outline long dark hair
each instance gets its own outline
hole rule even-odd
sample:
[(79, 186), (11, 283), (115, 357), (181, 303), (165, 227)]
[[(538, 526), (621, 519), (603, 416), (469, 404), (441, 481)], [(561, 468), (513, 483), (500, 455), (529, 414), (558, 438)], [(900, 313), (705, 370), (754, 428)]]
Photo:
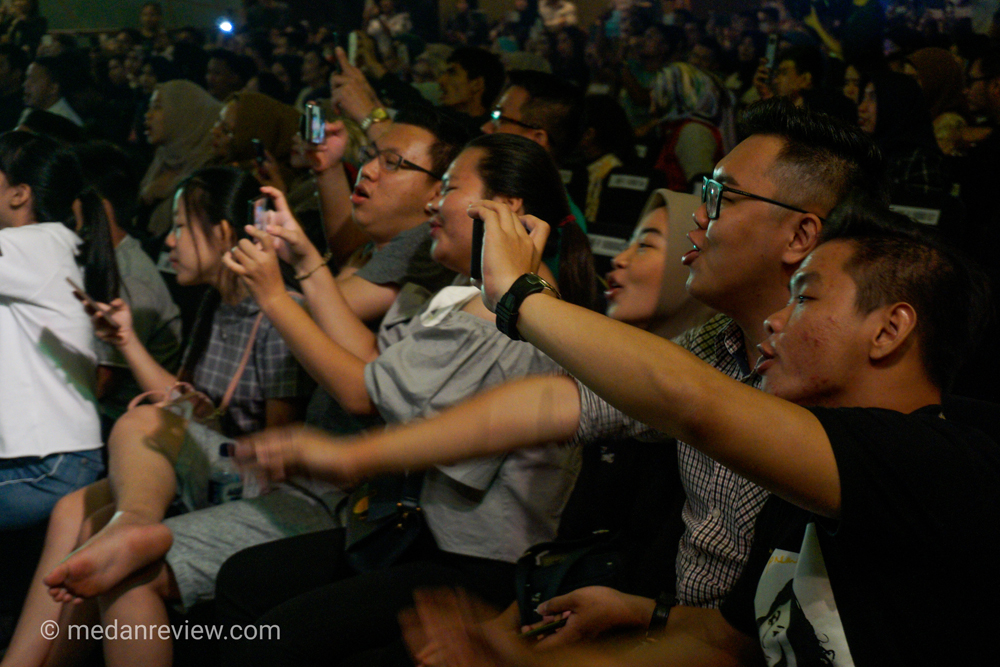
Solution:
[(31, 188), (33, 221), (38, 222), (60, 222), (73, 231), (77, 231), (77, 221), (73, 209), (74, 202), (81, 201), (83, 224), (81, 235), (84, 241), (77, 261), (88, 269), (84, 273), (84, 288), (91, 297), (102, 302), (109, 302), (118, 296), (120, 281), (109, 225), (100, 197), (96, 191), (85, 184), (78, 160), (72, 152), (50, 138), (23, 131), (12, 131), (0, 135), (0, 169), (10, 185), (27, 185)]
[[(190, 226), (198, 225), (208, 239), (216, 227), (226, 220), (232, 229), (235, 241), (247, 237), (244, 227), (248, 217), (249, 201), (259, 195), (259, 184), (248, 172), (232, 167), (208, 167), (196, 171), (179, 185), (175, 205), (183, 205)], [(193, 376), (194, 370), (207, 348), (215, 313), (221, 301), (221, 295), (218, 290), (210, 289), (206, 293), (196, 316), (191, 336), (191, 343), (178, 376), (181, 380), (190, 381)]]
[(478, 163), (477, 171), (485, 186), (485, 198), (503, 195), (522, 199), (525, 213), (536, 216), (554, 226), (543, 255), (546, 259), (558, 257), (558, 278), (560, 292), (567, 301), (593, 309), (597, 307), (598, 290), (593, 258), (587, 237), (573, 219), (560, 173), (548, 152), (538, 144), (521, 136), (503, 133), (482, 135), (472, 141), (465, 147), (482, 149), (485, 153)]

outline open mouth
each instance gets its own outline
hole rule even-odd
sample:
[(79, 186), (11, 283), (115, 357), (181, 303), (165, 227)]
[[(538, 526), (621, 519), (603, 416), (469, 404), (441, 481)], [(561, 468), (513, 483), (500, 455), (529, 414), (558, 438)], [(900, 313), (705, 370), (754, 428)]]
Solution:
[(611, 275), (608, 275), (607, 280), (607, 288), (604, 292), (604, 295), (607, 300), (612, 301), (624, 286), (615, 280)]
[(351, 198), (352, 204), (356, 205), (363, 202), (370, 198), (370, 194), (363, 186), (359, 184), (352, 193)]
[(682, 256), (681, 261), (685, 266), (689, 266), (691, 264), (697, 259), (700, 254), (701, 250), (697, 245), (692, 242), (692, 249), (688, 251)]

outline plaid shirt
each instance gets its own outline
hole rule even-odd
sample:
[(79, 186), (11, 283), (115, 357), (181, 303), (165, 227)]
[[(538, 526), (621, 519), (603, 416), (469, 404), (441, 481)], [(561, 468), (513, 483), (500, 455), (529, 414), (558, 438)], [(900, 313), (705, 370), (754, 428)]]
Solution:
[[(264, 429), (266, 416), (266, 400), (271, 399), (308, 398), (312, 390), (312, 382), (288, 349), (278, 332), (265, 316), (261, 322), (246, 368), (238, 383), (222, 425), (228, 436)], [(209, 343), (194, 372), (193, 385), (210, 397), (215, 404), (219, 404), (239, 365), (259, 310), (257, 303), (250, 297), (235, 306), (221, 303), (214, 315)]]
[[(749, 554), (755, 519), (768, 495), (765, 490), (739, 476), (686, 443), (678, 441), (678, 465), (686, 499), (682, 512), (685, 529), (678, 550), (676, 565), (678, 601), (684, 605), (716, 608), (738, 577)], [(732, 319), (718, 314), (704, 325), (683, 334), (677, 342), (724, 374), (759, 389), (762, 378), (748, 368), (742, 332)], [(648, 441), (663, 440), (666, 436), (618, 411), (598, 397), (588, 388), (580, 383), (581, 409), (580, 425), (572, 443), (583, 444), (610, 437), (631, 438)]]

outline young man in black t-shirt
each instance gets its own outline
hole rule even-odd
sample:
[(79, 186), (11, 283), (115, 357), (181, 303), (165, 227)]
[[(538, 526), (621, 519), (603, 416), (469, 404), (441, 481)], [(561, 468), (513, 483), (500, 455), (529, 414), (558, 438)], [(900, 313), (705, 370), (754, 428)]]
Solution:
[[(766, 320), (771, 336), (760, 346), (765, 395), (721, 376), (677, 346), (622, 327), (537, 292), (514, 304), (518, 334), (544, 350), (602, 397), (636, 418), (681, 438), (776, 494), (758, 521), (754, 550), (740, 582), (720, 610), (673, 607), (657, 644), (619, 656), (582, 649), (538, 654), (513, 637), (475, 625), (459, 600), (443, 594), (418, 597), (421, 633), (410, 633), (412, 648), (425, 658), (429, 639), (436, 664), (630, 664), (733, 665), (766, 664), (895, 665), (990, 664), (989, 632), (1000, 620), (993, 598), (1000, 589), (1000, 544), (991, 537), (1000, 512), (1000, 446), (985, 432), (998, 422), (982, 411), (941, 408), (942, 394), (978, 332), (988, 301), (981, 282), (962, 261), (890, 212), (855, 202), (838, 209), (826, 224), (822, 243), (792, 276), (789, 305)], [(532, 233), (486, 213), (485, 293), (489, 305), (506, 295), (528, 269), (546, 233), (531, 220)], [(739, 193), (722, 192), (723, 206), (739, 206)], [(613, 336), (620, 343), (612, 349), (596, 347)]]

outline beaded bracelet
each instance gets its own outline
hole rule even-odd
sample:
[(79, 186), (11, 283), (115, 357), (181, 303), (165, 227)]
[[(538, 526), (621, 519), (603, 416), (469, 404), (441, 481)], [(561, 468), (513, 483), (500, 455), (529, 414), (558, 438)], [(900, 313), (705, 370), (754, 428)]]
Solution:
[(333, 255), (332, 251), (326, 252), (321, 259), (321, 263), (311, 270), (302, 274), (296, 275), (295, 274), (294, 279), (301, 282), (309, 277), (324, 266), (331, 260)]

